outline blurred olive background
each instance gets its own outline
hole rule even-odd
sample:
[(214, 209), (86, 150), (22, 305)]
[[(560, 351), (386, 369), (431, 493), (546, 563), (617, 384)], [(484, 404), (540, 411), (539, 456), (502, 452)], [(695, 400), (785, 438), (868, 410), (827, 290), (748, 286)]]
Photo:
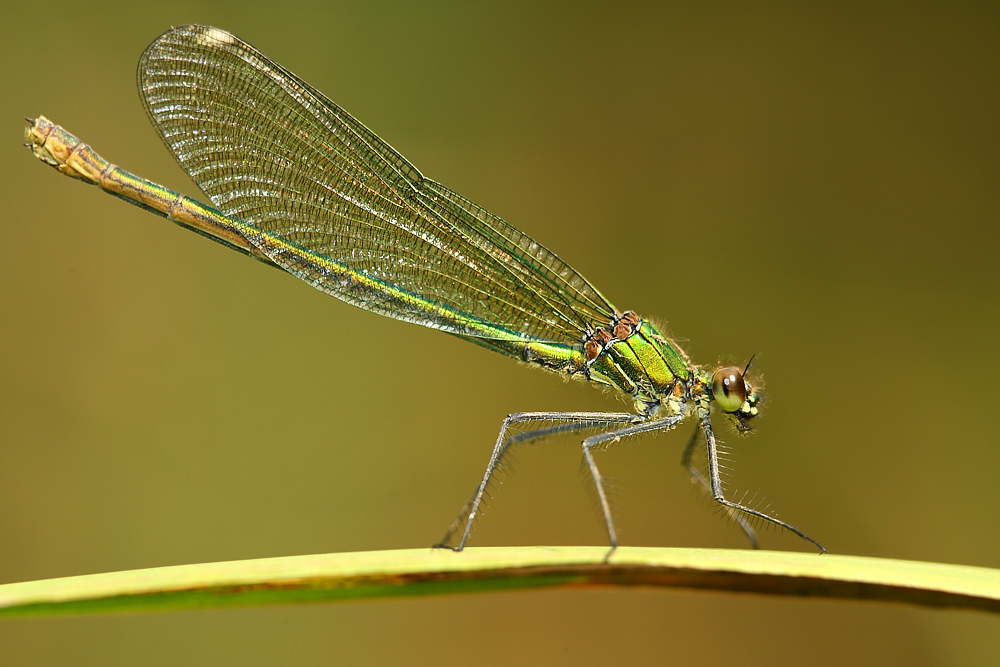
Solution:
[[(663, 321), (697, 363), (742, 362), (756, 352), (768, 400), (754, 436), (739, 439), (719, 420), (716, 427), (734, 450), (733, 490), (754, 493), (833, 552), (1000, 567), (1000, 438), (997, 431), (998, 250), (1000, 246), (1000, 13), (996, 4), (698, 5), (332, 2), (326, 7), (290, 0), (280, 3), (6, 4), (2, 25), (2, 202), (0, 368), (0, 582), (179, 564), (313, 553), (429, 546), (440, 538), (481, 475), (502, 416), (518, 410), (617, 410), (615, 398), (523, 366), (441, 333), (371, 315), (46, 168), (21, 147), (22, 116), (46, 114), (122, 167), (188, 194), (199, 195), (150, 127), (135, 92), (135, 66), (144, 47), (169, 26), (197, 21), (232, 30), (329, 95), (435, 178), (512, 222), (577, 267), (617, 305)], [(763, 664), (982, 664), (1000, 660), (996, 616), (895, 606), (647, 590), (515, 592), (422, 600), (100, 617), (12, 620), (0, 622), (0, 660), (6, 664), (282, 664), (441, 662), (582, 664), (692, 662)], [(746, 548), (745, 540), (690, 485), (678, 463), (691, 424), (675, 432), (624, 443), (599, 457), (619, 487), (619, 522), (624, 544)], [(604, 544), (603, 526), (588, 500), (575, 438), (522, 451), (474, 536), (473, 545)], [(764, 548), (808, 550), (796, 537), (765, 530)]]

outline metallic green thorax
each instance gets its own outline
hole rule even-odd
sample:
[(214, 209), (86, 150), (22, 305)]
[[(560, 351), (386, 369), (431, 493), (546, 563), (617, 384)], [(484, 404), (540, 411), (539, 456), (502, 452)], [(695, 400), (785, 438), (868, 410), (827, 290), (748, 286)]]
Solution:
[(613, 387), (634, 398), (638, 404), (647, 405), (657, 404), (674, 393), (679, 381), (687, 382), (693, 376), (689, 360), (683, 351), (667, 338), (650, 322), (629, 311), (623, 314), (617, 313), (606, 325), (591, 329), (580, 342), (575, 344), (563, 344), (535, 341), (494, 339), (469, 336), (461, 336), (466, 340), (525, 362), (537, 364), (546, 369), (569, 374), (573, 378)]

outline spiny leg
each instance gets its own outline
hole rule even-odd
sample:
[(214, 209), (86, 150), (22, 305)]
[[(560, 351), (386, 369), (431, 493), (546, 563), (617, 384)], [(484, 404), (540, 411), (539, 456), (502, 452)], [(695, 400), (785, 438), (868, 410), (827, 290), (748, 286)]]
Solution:
[(592, 451), (596, 447), (610, 440), (615, 440), (645, 432), (671, 428), (686, 417), (685, 412), (660, 419), (635, 424), (608, 432), (594, 435), (585, 439), (582, 444), (582, 449), (585, 462), (596, 488), (597, 496), (605, 522), (611, 548), (606, 557), (609, 557), (618, 545), (618, 539), (609, 502), (603, 482), (603, 478), (595, 462)]
[[(511, 435), (507, 440), (507, 450), (517, 445), (530, 444), (534, 441), (549, 437), (555, 435), (569, 433), (577, 433), (581, 431), (602, 426), (605, 424), (586, 422), (568, 422), (568, 423), (528, 430)], [(633, 419), (638, 415), (631, 415)]]
[[(710, 495), (715, 496), (709, 482), (699, 470), (693, 466), (691, 461), (701, 432), (700, 426), (695, 428), (682, 456), (681, 464), (686, 468), (693, 481), (700, 485), (703, 490)], [(726, 505), (721, 505), (727, 514), (743, 531), (754, 549), (759, 549), (759, 544), (755, 532), (748, 519), (737, 510)]]
[[(581, 430), (591, 427), (615, 425), (645, 419), (642, 415), (626, 413), (574, 412), (525, 412), (508, 415), (504, 420), (484, 475), (474, 494), (466, 504), (440, 543), (434, 546), (460, 551), (465, 547), (475, 520), (492, 478), (503, 458), (512, 444), (524, 442), (556, 433)], [(534, 421), (564, 421), (568, 423), (522, 433), (508, 438), (507, 433), (512, 425)], [(464, 529), (457, 545), (453, 546), (447, 544), (462, 526), (464, 522)]]
[(759, 518), (786, 529), (818, 547), (822, 553), (827, 552), (825, 548), (815, 540), (809, 537), (800, 530), (790, 524), (765, 513), (726, 499), (723, 492), (719, 469), (717, 446), (709, 415), (702, 416), (701, 427), (705, 434), (711, 484), (711, 492), (715, 500), (724, 507), (742, 514)]

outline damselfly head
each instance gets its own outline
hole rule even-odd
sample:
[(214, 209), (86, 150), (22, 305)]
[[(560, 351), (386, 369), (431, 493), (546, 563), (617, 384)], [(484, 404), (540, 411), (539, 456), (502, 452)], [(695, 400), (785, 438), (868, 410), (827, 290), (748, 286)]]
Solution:
[(752, 386), (746, 379), (742, 370), (732, 366), (719, 369), (713, 375), (711, 385), (712, 398), (720, 408), (731, 417), (739, 430), (745, 432), (751, 430), (749, 420), (758, 415), (758, 407), (759, 397)]

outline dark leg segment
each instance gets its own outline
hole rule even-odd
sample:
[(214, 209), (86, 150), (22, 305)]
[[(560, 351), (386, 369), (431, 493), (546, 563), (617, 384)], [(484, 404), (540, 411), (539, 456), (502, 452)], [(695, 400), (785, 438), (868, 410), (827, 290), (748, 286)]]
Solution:
[[(509, 415), (504, 421), (484, 475), (478, 487), (440, 543), (434, 546), (461, 551), (466, 545), (473, 525), (492, 478), (511, 445), (525, 442), (561, 432), (572, 432), (594, 427), (609, 426), (643, 420), (644, 416), (628, 413), (572, 412), (524, 412)], [(567, 423), (526, 432), (511, 437), (507, 436), (508, 430), (515, 424), (534, 421), (563, 421)], [(448, 544), (464, 524), (459, 543), (453, 546)]]
[[(714, 497), (712, 487), (709, 482), (699, 470), (693, 466), (691, 461), (698, 442), (698, 437), (701, 433), (700, 426), (694, 430), (685, 448), (681, 462), (688, 472), (694, 482), (700, 485), (705, 492)], [(759, 545), (755, 531), (747, 518), (734, 509), (723, 505), (722, 507), (731, 518), (743, 531), (754, 549), (758, 549)]]
[[(577, 432), (592, 428), (621, 426), (610, 431), (589, 436), (582, 441), (582, 451), (585, 464), (594, 484), (611, 547), (610, 555), (618, 545), (618, 537), (602, 476), (594, 460), (593, 451), (601, 445), (610, 441), (651, 431), (669, 429), (675, 426), (687, 416), (686, 412), (651, 421), (649, 414), (583, 412), (524, 412), (508, 415), (501, 428), (484, 475), (476, 490), (439, 544), (434, 546), (460, 551), (466, 546), (474, 523), (493, 477), (510, 447), (560, 433)], [(709, 416), (701, 416), (700, 429), (705, 434), (709, 476), (708, 480), (692, 464), (692, 457), (698, 443), (698, 430), (693, 434), (686, 445), (681, 462), (693, 479), (715, 499), (742, 529), (755, 549), (759, 547), (756, 535), (749, 518), (755, 517), (786, 529), (818, 547), (822, 553), (826, 551), (824, 547), (795, 527), (768, 514), (725, 498), (719, 468), (718, 448)], [(527, 431), (508, 436), (511, 427), (517, 424), (540, 421), (560, 421), (565, 423)], [(448, 543), (460, 532), (460, 538), (455, 546)]]
[(605, 520), (611, 550), (608, 555), (618, 546), (617, 532), (615, 528), (611, 509), (603, 483), (603, 478), (593, 458), (592, 449), (608, 441), (651, 431), (671, 428), (686, 417), (685, 412), (660, 419), (635, 424), (612, 431), (591, 436), (585, 439), (582, 444), (582, 448), (585, 462), (595, 485), (601, 510)]
[(711, 492), (715, 500), (730, 511), (759, 518), (786, 529), (818, 547), (824, 554), (827, 550), (820, 544), (792, 525), (760, 511), (751, 508), (726, 499), (724, 495), (719, 470), (717, 447), (709, 416), (707, 414), (701, 418), (701, 426), (706, 438), (706, 443), (709, 467)]

